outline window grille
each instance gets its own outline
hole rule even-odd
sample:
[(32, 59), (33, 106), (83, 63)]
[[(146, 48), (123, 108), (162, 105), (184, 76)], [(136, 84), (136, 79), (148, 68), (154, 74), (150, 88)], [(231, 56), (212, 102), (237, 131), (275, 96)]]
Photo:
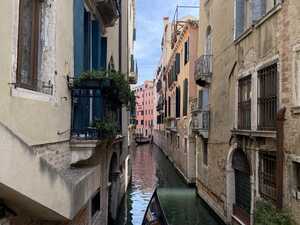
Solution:
[(277, 87), (278, 86), (277, 81), (277, 64), (273, 64), (273, 65), (267, 67), (259, 71), (258, 72), (259, 86), (258, 109), (258, 128), (261, 130), (275, 130), (276, 128), (277, 105), (277, 96), (278, 92)]

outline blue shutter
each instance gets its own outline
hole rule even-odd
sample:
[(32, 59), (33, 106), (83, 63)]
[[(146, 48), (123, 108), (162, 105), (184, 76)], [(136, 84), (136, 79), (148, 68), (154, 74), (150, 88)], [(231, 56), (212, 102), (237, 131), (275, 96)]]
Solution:
[(99, 22), (96, 20), (95, 19), (92, 23), (92, 64), (93, 70), (100, 70), (101, 68), (101, 57), (100, 59), (101, 51), (101, 41), (100, 26)]
[(85, 10), (84, 11), (84, 60), (84, 71), (87, 71), (91, 69), (91, 33), (92, 33), (91, 28), (91, 16), (89, 12)]
[(84, 71), (84, 5), (82, 0), (74, 0), (74, 6), (73, 11), (74, 9), (74, 15), (73, 20), (74, 18), (74, 25), (73, 23), (74, 29), (74, 72), (75, 76), (77, 76)]
[(106, 37), (102, 37), (101, 40), (101, 62), (100, 64), (102, 69), (106, 70), (107, 66), (107, 39)]

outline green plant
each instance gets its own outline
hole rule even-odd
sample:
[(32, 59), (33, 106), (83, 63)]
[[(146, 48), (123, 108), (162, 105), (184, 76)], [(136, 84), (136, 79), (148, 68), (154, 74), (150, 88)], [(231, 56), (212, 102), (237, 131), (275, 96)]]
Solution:
[(134, 103), (135, 108), (135, 97), (131, 90), (128, 82), (125, 78), (125, 75), (117, 71), (109, 71), (103, 70), (101, 71), (87, 71), (82, 73), (79, 77), (74, 80), (74, 86), (80, 86), (84, 81), (93, 80), (97, 80), (101, 82), (106, 80), (110, 80), (110, 84), (107, 86), (103, 85), (98, 87), (102, 90), (103, 97), (105, 98), (107, 104), (114, 110), (118, 108), (122, 105), (130, 106), (128, 107), (132, 108)]
[(255, 220), (255, 225), (295, 225), (290, 213), (287, 211), (277, 210), (271, 203), (264, 201), (259, 201), (256, 203)]
[(118, 131), (118, 127), (116, 123), (112, 121), (103, 119), (105, 120), (96, 120), (93, 125), (99, 132), (101, 137), (103, 138), (112, 139), (116, 137)]

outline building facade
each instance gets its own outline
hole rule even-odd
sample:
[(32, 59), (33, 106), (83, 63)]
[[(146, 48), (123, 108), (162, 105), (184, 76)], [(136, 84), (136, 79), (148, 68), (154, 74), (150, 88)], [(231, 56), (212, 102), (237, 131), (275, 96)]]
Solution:
[[(54, 1), (49, 0), (15, 0), (0, 2), (2, 22), (0, 29), (2, 37), (1, 50), (1, 86), (0, 135), (1, 139), (0, 152), (0, 224), (16, 225), (51, 224), (85, 225), (90, 224), (111, 224), (116, 219), (118, 206), (126, 190), (130, 173), (128, 146), (128, 111), (120, 105), (116, 116), (120, 128), (117, 136), (112, 140), (99, 136), (91, 126), (95, 119), (104, 115), (104, 106), (99, 87), (76, 86), (71, 82), (86, 71), (112, 69), (107, 55), (114, 55), (114, 68), (121, 71), (128, 78), (129, 58), (127, 53), (133, 46), (129, 47), (127, 31), (134, 28), (134, 1), (129, 2), (82, 0)], [(109, 38), (114, 31), (116, 35), (114, 40)], [(119, 45), (114, 46), (109, 43), (115, 40)], [(126, 53), (118, 51), (125, 48)], [(122, 29), (116, 27), (122, 23)], [(128, 10), (132, 10), (129, 17)]]
[(290, 210), (295, 221), (299, 225), (299, 204), (297, 186), (299, 182), (299, 163), (298, 159), (299, 133), (295, 128), (299, 122), (297, 114), (298, 79), (299, 75), (297, 55), (300, 35), (297, 24), (299, 24), (299, 2), (291, 0), (282, 1), (246, 0), (229, 1), (224, 4), (214, 1), (201, 1), (199, 27), (199, 49), (195, 77), (198, 89), (207, 92), (208, 111), (210, 116), (207, 138), (197, 136), (197, 187), (199, 195), (211, 206), (224, 221), (231, 224), (255, 224), (255, 212), (259, 201), (267, 201), (279, 208)]
[[(194, 61), (196, 60), (198, 44), (198, 20), (191, 17), (188, 17), (181, 20), (181, 22), (172, 23), (170, 53), (169, 59), (164, 67), (159, 67), (157, 79), (164, 83), (164, 94), (157, 83), (158, 93), (158, 104), (156, 109), (161, 118), (158, 118), (158, 123), (164, 123), (164, 129), (156, 128), (155, 142), (162, 148), (178, 170), (189, 183), (195, 183), (196, 174), (195, 165), (196, 167), (195, 150), (195, 139), (190, 135), (192, 131), (190, 102), (196, 97), (196, 84), (194, 78)], [(165, 29), (168, 29), (168, 21), (165, 21)], [(164, 75), (163, 79), (160, 75), (161, 70)]]
[(136, 98), (136, 135), (147, 137), (151, 137), (153, 134), (153, 121), (154, 117), (153, 106), (154, 102), (153, 87), (153, 81), (145, 81), (143, 85), (140, 85), (134, 88), (134, 90)]

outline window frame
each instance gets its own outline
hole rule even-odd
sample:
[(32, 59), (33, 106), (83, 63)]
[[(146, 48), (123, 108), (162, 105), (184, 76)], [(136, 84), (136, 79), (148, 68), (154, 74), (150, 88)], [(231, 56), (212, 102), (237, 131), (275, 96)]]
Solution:
[[(252, 75), (250, 74), (238, 80), (238, 129), (247, 130), (251, 130), (251, 119), (252, 101), (251, 97), (252, 91)], [(244, 99), (244, 90), (246, 93), (246, 99)], [(244, 114), (248, 113), (248, 115)]]
[[(277, 198), (277, 193), (276, 172), (276, 167), (277, 163), (276, 156), (275, 152), (264, 152), (266, 151), (259, 153), (259, 189), (260, 197), (261, 195), (264, 199), (272, 201), (272, 202), (276, 202)], [(268, 189), (269, 193), (266, 193), (266, 187), (268, 187)], [(273, 171), (265, 171), (272, 169), (273, 169)]]
[[(279, 89), (279, 82), (278, 63), (276, 62), (261, 68), (257, 72), (257, 85), (258, 89), (257, 102), (257, 118), (258, 130), (276, 130), (276, 121), (278, 109)], [(272, 102), (274, 109), (274, 113), (269, 111), (269, 115), (266, 115), (268, 110), (268, 101), (273, 98)], [(270, 78), (273, 82), (272, 84), (268, 84), (270, 83), (265, 81)], [(273, 87), (274, 89), (272, 93), (270, 93), (270, 87)], [(271, 73), (275, 71), (277, 73)], [(266, 88), (262, 85), (266, 85)], [(273, 75), (274, 77), (270, 77)], [(272, 117), (272, 119), (269, 118)], [(265, 119), (268, 118), (268, 120)]]
[(21, 20), (24, 13), (22, 7), (25, 0), (20, 0), (19, 5), (19, 18), (18, 25), (19, 23), (18, 32), (18, 36), (17, 59), (16, 82), (17, 86), (21, 88), (28, 89), (33, 91), (37, 91), (38, 79), (38, 64), (39, 60), (40, 40), (41, 12), (42, 14), (41, 6), (42, 2), (39, 0), (33, 0), (32, 3), (33, 12), (32, 14), (31, 35), (30, 58), (30, 84), (26, 84), (22, 82), (22, 77), (20, 71), (22, 54), (21, 47), (21, 43), (22, 39), (21, 34), (23, 28)]

